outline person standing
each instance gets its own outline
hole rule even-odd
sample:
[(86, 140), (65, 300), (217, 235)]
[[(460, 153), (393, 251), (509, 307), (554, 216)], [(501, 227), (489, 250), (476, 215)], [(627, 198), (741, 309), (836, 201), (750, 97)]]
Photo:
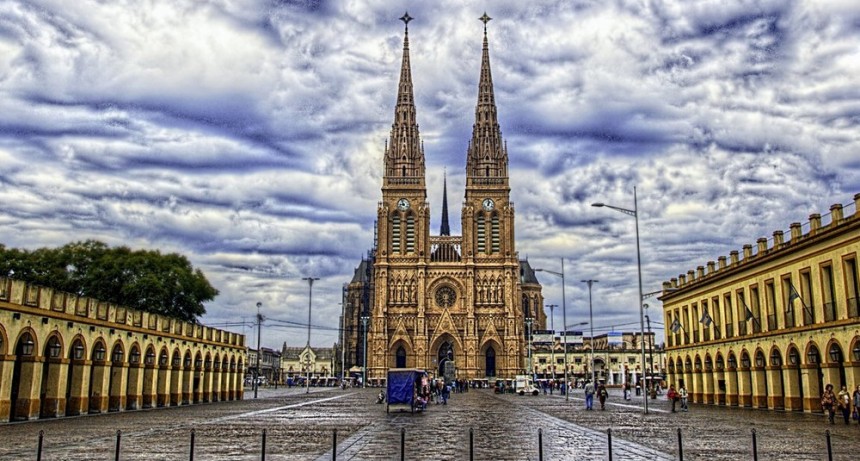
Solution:
[(688, 409), (688, 393), (684, 385), (681, 385), (678, 391), (678, 396), (680, 400), (681, 410), (687, 413)]
[(822, 410), (828, 415), (828, 419), (830, 424), (834, 424), (835, 411), (835, 405), (836, 397), (833, 391), (833, 384), (827, 384), (821, 398), (821, 402)]
[(860, 385), (857, 385), (853, 395), (854, 415), (858, 417), (854, 418), (856, 419), (860, 425)]
[(667, 398), (671, 401), (671, 412), (676, 412), (676, 403), (679, 399), (679, 397), (676, 392), (674, 388), (674, 385), (670, 385), (669, 390), (667, 394)]
[(851, 396), (848, 391), (846, 386), (842, 386), (842, 387), (838, 395), (838, 407), (842, 414), (845, 425), (850, 425)]
[(590, 381), (585, 384), (585, 396), (586, 410), (593, 410), (593, 401), (595, 389), (593, 383)]
[(605, 403), (608, 396), (608, 392), (604, 384), (600, 384), (598, 388), (598, 398), (600, 402), (601, 406), (601, 410), (605, 410)]

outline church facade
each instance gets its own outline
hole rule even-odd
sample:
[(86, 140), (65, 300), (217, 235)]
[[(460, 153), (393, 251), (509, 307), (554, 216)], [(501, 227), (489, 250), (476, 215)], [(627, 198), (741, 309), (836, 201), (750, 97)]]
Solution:
[(367, 381), (382, 382), (389, 368), (422, 368), (435, 376), (462, 379), (507, 378), (525, 372), (529, 330), (546, 328), (541, 287), (527, 261), (520, 260), (515, 247), (515, 210), (510, 198), (508, 155), (498, 122), (490, 63), (486, 23), (491, 19), (484, 14), (484, 38), (473, 133), (466, 150), (466, 185), (461, 217), (462, 236), (450, 235), (446, 184), (441, 207), (442, 221), (439, 235), (430, 235), (431, 209), (427, 199), (424, 149), (419, 134), (410, 65), (407, 13), (402, 19), (406, 25), (400, 77), (393, 124), (384, 154), (384, 169), (381, 199), (378, 206), (374, 246), (358, 267), (351, 282), (344, 287), (343, 316), (345, 366), (352, 374), (365, 373)]

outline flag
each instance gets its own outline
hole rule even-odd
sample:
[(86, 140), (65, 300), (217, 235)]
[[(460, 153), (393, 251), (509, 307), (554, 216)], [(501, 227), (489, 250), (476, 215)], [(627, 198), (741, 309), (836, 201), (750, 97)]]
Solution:
[(679, 318), (675, 318), (670, 327), (673, 333), (678, 333), (679, 330), (682, 329), (682, 326), (678, 319)]
[(700, 320), (700, 323), (704, 323), (705, 327), (709, 327), (712, 322), (712, 318), (711, 317), (707, 311), (705, 311), (702, 316)]
[(789, 312), (793, 310), (793, 302), (797, 299), (801, 299), (797, 291), (789, 279), (789, 291), (788, 304), (786, 307), (786, 312)]
[(744, 297), (741, 294), (740, 298), (745, 310), (745, 320), (743, 321), (749, 321), (749, 320), (754, 318), (754, 315), (750, 308), (746, 305)]

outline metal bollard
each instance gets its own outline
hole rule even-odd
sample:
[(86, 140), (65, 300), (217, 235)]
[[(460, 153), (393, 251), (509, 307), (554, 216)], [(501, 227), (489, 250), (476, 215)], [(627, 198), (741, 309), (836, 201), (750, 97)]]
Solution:
[(115, 457), (115, 461), (119, 461), (120, 457), (121, 432), (121, 430), (117, 430), (116, 433)]
[(833, 458), (831, 440), (831, 434), (829, 430), (829, 429), (825, 432), (828, 457), (828, 461), (832, 461)]
[(37, 461), (41, 461), (43, 442), (44, 431), (40, 429), (38, 437), (37, 456)]
[(333, 429), (332, 444), (332, 461), (336, 461), (337, 451), (337, 428)]
[(262, 431), (262, 442), (261, 457), (261, 461), (265, 461), (266, 447), (266, 431), (265, 427)]
[(473, 461), (474, 457), (473, 431), (472, 427), (469, 430), (469, 461)]
[(681, 428), (677, 428), (678, 442), (678, 447), (679, 461), (683, 461), (683, 450), (682, 437), (682, 433)]
[(543, 456), (542, 435), (542, 430), (543, 429), (539, 428), (538, 433), (538, 440), (539, 458), (538, 456), (539, 461), (543, 461)]
[(190, 450), (190, 461), (194, 461), (195, 438), (195, 429), (191, 429)]
[(608, 457), (609, 461), (612, 461), (613, 457), (612, 452), (613, 454), (612, 445), (612, 435), (611, 428), (608, 428), (607, 431), (608, 452)]
[(405, 428), (401, 428), (401, 435), (400, 448), (401, 458), (400, 456), (401, 461), (405, 461)]
[(758, 460), (757, 447), (757, 437), (756, 430), (754, 427), (751, 431), (752, 435), (752, 442), (753, 460), (756, 461)]

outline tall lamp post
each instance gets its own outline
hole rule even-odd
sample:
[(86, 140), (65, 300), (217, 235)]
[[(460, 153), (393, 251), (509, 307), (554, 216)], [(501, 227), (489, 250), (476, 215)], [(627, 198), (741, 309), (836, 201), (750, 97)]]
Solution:
[[(636, 188), (635, 185), (633, 189), (634, 195), (634, 206), (633, 210), (618, 207), (598, 202), (591, 205), (595, 207), (606, 207), (634, 217), (635, 221), (636, 244), (637, 258), (638, 284), (639, 294), (638, 299), (640, 314), (640, 330), (643, 340), (641, 350), (641, 363), (645, 366), (645, 343), (644, 338), (645, 334), (643, 298), (642, 286), (641, 261), (640, 245), (638, 219), (638, 208)], [(644, 413), (648, 415), (648, 401), (647, 396), (643, 400), (643, 405)]]
[(364, 335), (363, 333), (364, 341), (363, 352), (362, 383), (362, 387), (366, 389), (367, 377), (367, 325), (370, 318), (365, 312), (361, 317), (361, 321), (363, 326)]
[(545, 306), (550, 309), (551, 313), (551, 329), (553, 332), (553, 341), (551, 345), (551, 365), (552, 375), (553, 381), (555, 378), (555, 367), (556, 367), (554, 355), (554, 337), (555, 333), (554, 326), (554, 318), (553, 311), (554, 313), (554, 308), (559, 306), (554, 304), (550, 304)]
[[(561, 278), (562, 284), (562, 298), (563, 320), (563, 324), (566, 329), (566, 304), (565, 293), (564, 260), (565, 259), (561, 258), (561, 272), (557, 272), (545, 269), (535, 269), (536, 272), (545, 272), (562, 277)], [(567, 345), (567, 336), (565, 330), (564, 339), (564, 372), (565, 400), (569, 402), (568, 352)]]
[[(648, 383), (649, 387), (653, 386), (653, 371), (654, 367), (653, 356), (653, 339), (651, 335), (650, 318), (646, 313), (645, 318), (647, 325), (649, 345), (648, 349), (649, 353), (649, 360), (648, 375), (650, 379)], [(646, 302), (643, 306), (646, 310), (650, 307)], [(644, 337), (643, 340), (644, 343)]]
[(594, 344), (595, 346), (594, 337), (593, 317), (592, 300), (592, 285), (598, 282), (598, 280), (589, 279), (587, 280), (583, 280), (580, 282), (587, 283), (588, 287), (589, 297), (589, 313), (590, 333), (590, 359), (591, 381), (593, 383), (595, 383), (594, 357)]
[(308, 331), (306, 348), (308, 349), (308, 353), (307, 357), (308, 361), (308, 371), (306, 383), (306, 393), (309, 393), (310, 373), (310, 359), (311, 347), (310, 343), (311, 335), (311, 323), (312, 301), (312, 292), (313, 282), (321, 279), (313, 277), (306, 277), (301, 279), (309, 282), (309, 298), (308, 321)]
[(260, 309), (262, 305), (261, 301), (256, 303), (257, 310), (257, 314), (256, 316), (258, 328), (257, 337), (257, 346), (256, 369), (256, 375), (254, 381), (254, 398), (256, 399), (258, 394), (258, 390), (260, 373), (260, 364), (262, 356), (261, 351), (261, 325), (263, 318), (260, 313)]
[(534, 378), (532, 370), (531, 355), (531, 327), (534, 320), (532, 317), (526, 317), (525, 322), (527, 329), (527, 358), (528, 374)]

